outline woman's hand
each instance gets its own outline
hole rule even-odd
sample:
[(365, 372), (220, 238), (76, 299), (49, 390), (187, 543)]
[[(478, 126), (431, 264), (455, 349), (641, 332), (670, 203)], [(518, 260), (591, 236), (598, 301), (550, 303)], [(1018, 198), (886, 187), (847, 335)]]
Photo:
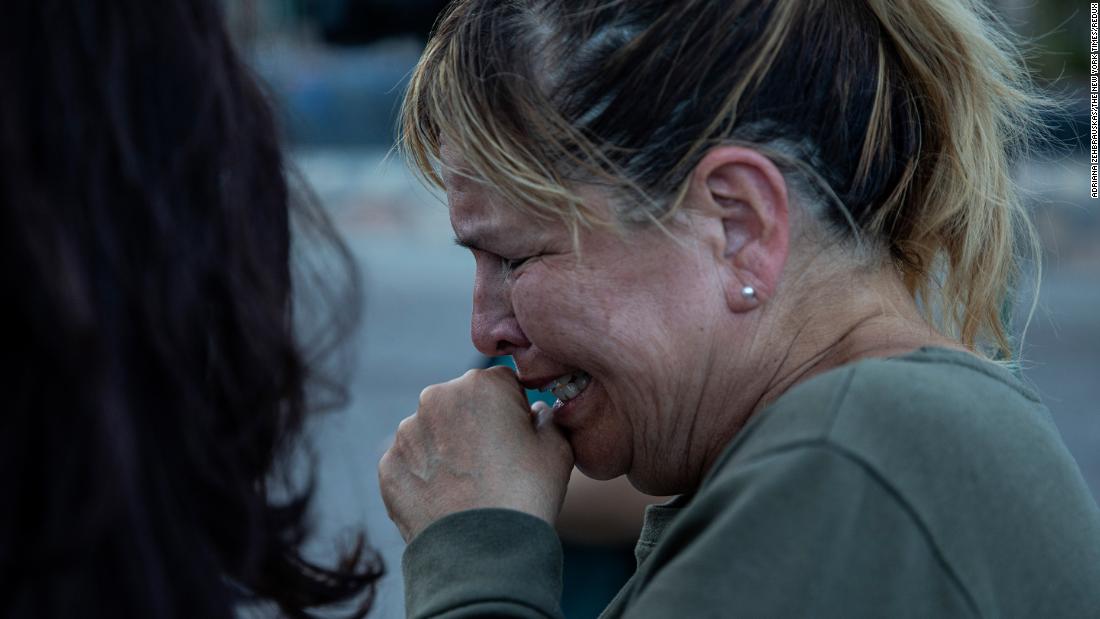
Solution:
[(548, 407), (529, 408), (523, 390), (511, 368), (495, 367), (485, 370), (471, 370), (458, 379), (426, 388), (421, 394), (417, 413), (400, 422), (392, 447), (384, 454), (379, 466), (380, 489), (389, 515), (407, 542), (434, 521), (455, 512), (476, 508), (497, 507), (514, 509), (534, 515), (553, 525), (561, 506), (573, 464), (572, 448), (552, 421)]

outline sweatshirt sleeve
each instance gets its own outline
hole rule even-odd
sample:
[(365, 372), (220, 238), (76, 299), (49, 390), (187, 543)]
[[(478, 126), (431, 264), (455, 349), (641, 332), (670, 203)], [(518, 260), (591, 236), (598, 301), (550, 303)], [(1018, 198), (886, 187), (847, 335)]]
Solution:
[(665, 534), (625, 606), (625, 617), (969, 617), (977, 614), (973, 601), (939, 551), (918, 517), (895, 490), (855, 458), (825, 443), (793, 447), (763, 455), (720, 472)]
[(530, 618), (562, 617), (560, 602), (562, 586), (562, 551), (560, 541), (552, 527), (541, 519), (518, 511), (506, 509), (475, 509), (449, 515), (433, 523), (413, 539), (405, 551), (402, 562), (407, 616), (411, 618), (511, 617)]

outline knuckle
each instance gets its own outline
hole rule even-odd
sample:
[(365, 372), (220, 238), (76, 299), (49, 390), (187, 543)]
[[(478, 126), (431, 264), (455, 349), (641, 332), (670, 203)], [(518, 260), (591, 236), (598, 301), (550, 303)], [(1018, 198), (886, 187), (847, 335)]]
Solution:
[(514, 371), (510, 368), (506, 366), (494, 366), (485, 370), (486, 375), (494, 377), (506, 377), (514, 375)]
[(438, 390), (438, 387), (435, 385), (431, 385), (424, 388), (420, 393), (418, 398), (418, 402), (422, 405), (431, 402), (434, 398), (435, 394)]
[(416, 415), (410, 415), (399, 422), (397, 429), (397, 438), (408, 434), (413, 431), (413, 427), (416, 422)]
[(503, 386), (510, 385), (518, 385), (518, 383), (514, 370), (505, 366), (495, 366), (482, 372), (483, 379), (491, 383)]
[(398, 466), (393, 462), (393, 458), (388, 452), (379, 463), (377, 474), (378, 478), (380, 492), (385, 496), (388, 495), (397, 478), (396, 471)]
[(488, 370), (478, 369), (469, 369), (456, 381), (464, 389), (469, 390), (467, 389), (475, 388), (484, 381), (488, 375)]

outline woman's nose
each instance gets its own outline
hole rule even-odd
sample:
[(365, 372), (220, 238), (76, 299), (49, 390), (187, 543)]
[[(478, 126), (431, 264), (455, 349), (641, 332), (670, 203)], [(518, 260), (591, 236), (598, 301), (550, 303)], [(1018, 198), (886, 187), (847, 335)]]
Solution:
[(480, 313), (475, 310), (471, 323), (472, 339), (475, 347), (483, 354), (490, 357), (512, 355), (518, 350), (531, 345), (520, 328), (514, 316), (494, 316), (484, 313)]
[(476, 281), (474, 289), (473, 309), (471, 321), (471, 333), (473, 344), (478, 351), (489, 357), (511, 355), (517, 350), (531, 346), (514, 315), (512, 306), (502, 286), (488, 286)]

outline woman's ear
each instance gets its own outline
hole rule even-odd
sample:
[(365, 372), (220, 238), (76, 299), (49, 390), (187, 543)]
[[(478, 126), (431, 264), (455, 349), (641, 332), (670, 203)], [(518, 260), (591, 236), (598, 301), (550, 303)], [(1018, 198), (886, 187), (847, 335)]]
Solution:
[(690, 192), (696, 204), (704, 207), (704, 212), (714, 213), (722, 224), (722, 246), (716, 258), (723, 274), (722, 283), (727, 303), (733, 312), (749, 311), (774, 296), (789, 252), (789, 214), (786, 182), (777, 167), (766, 157), (752, 149), (738, 146), (720, 146), (709, 151), (695, 168)]

